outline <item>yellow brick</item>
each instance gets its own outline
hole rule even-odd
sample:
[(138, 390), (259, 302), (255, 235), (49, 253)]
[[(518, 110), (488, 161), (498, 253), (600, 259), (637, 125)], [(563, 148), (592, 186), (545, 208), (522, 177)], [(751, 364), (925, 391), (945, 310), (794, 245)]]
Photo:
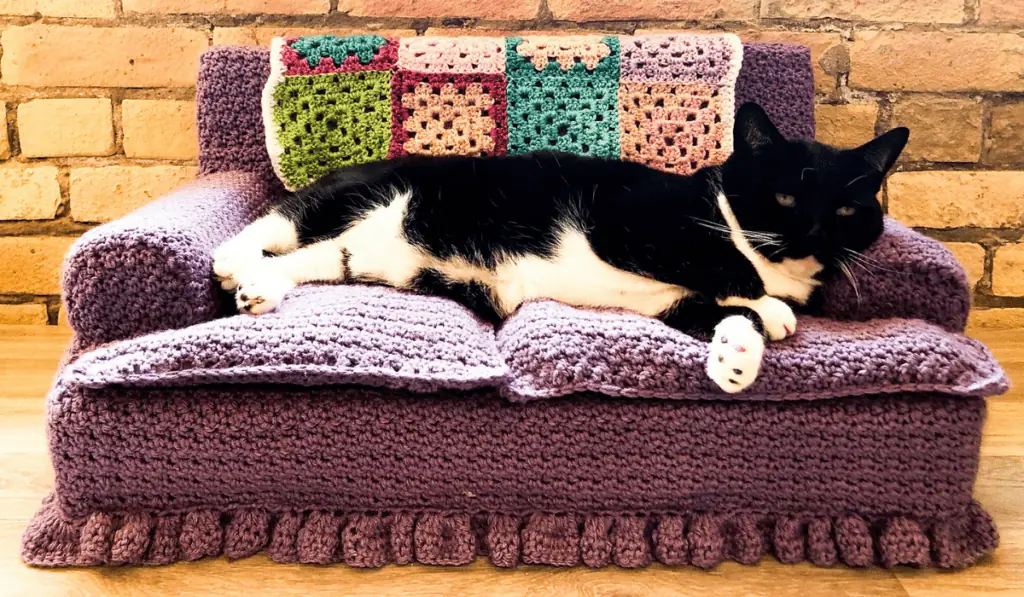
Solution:
[(976, 162), (980, 158), (983, 114), (981, 103), (972, 100), (916, 96), (908, 96), (895, 103), (891, 125), (908, 127), (911, 133), (909, 142), (903, 154), (906, 159), (946, 162)]
[(0, 324), (7, 324), (23, 325), (27, 324), (44, 325), (48, 324), (48, 318), (46, 305), (41, 303), (23, 303), (21, 304), (0, 304)]
[[(424, 32), (425, 37), (459, 37), (463, 36), (484, 37), (529, 36), (543, 35), (548, 36), (567, 36), (590, 35), (605, 33), (616, 34), (613, 30), (601, 28), (593, 28), (585, 29), (581, 28), (549, 30), (541, 29), (508, 29), (478, 28), (428, 27)], [(643, 30), (636, 30), (637, 35), (642, 34)]]
[(346, 13), (352, 16), (441, 18), (450, 17), (477, 18), (495, 20), (508, 20), (531, 19), (537, 16), (539, 8), (539, 0), (520, 0), (453, 2), (449, 0), (340, 0), (337, 8), (338, 12)]
[(127, 99), (122, 101), (122, 126), (124, 134), (123, 143), (126, 156), (139, 158), (194, 159), (197, 154), (196, 111), (194, 102), (188, 101), (160, 100), (141, 100)]
[[(753, 20), (756, 16), (756, 3), (749, 0), (647, 0), (640, 2), (629, 0), (548, 0), (547, 4), (555, 19), (571, 21), (633, 20), (638, 19), (691, 20), (715, 20), (740, 21)], [(444, 6), (448, 1), (434, 0), (430, 3)]]
[(1024, 296), (1024, 243), (1017, 243), (999, 247), (996, 251), (994, 256), (992, 278), (992, 289), (994, 294), (1005, 296)]
[(984, 272), (984, 267), (985, 251), (983, 246), (972, 243), (948, 242), (943, 243), (963, 266), (967, 275), (968, 281), (972, 288), (979, 282)]
[(5, 256), (0, 261), (0, 292), (51, 295), (60, 294), (60, 276), (62, 259), (76, 238), (70, 237), (54, 237), (25, 236), (21, 237), (0, 237), (0, 255)]
[(22, 156), (29, 157), (70, 156), (105, 156), (115, 153), (111, 100), (104, 98), (89, 98), (85, 99), (42, 99), (29, 101), (18, 106), (18, 126)]
[(255, 14), (326, 14), (329, 9), (329, 0), (217, 0), (213, 1), (207, 0), (122, 0), (124, 12), (167, 14)]
[(332, 34), (339, 35), (374, 34), (389, 37), (416, 37), (416, 31), (412, 29), (399, 29), (375, 28), (371, 25), (366, 28), (346, 28), (340, 29), (332, 28), (286, 27), (261, 26), (257, 27), (218, 27), (213, 31), (213, 45), (247, 45), (268, 46), (274, 37), (298, 37), (312, 35)]
[(851, 71), (849, 82), (851, 87), (884, 91), (964, 91), (977, 90), (1000, 91), (1024, 91), (1024, 38), (1012, 33), (994, 33), (869, 31), (857, 33), (851, 49)]
[(114, 0), (0, 0), (0, 15), (33, 15), (38, 14), (42, 16), (53, 17), (108, 18), (114, 18), (115, 14), (114, 5)]
[(70, 193), (72, 218), (77, 221), (88, 222), (106, 222), (120, 217), (165, 194), (196, 176), (196, 168), (187, 166), (110, 166), (74, 168), (71, 171)]
[(849, 148), (858, 146), (874, 138), (875, 123), (877, 119), (878, 109), (877, 104), (852, 104), (848, 105), (817, 105), (815, 114), (816, 124), (816, 137), (818, 141), (843, 148)]
[(5, 160), (11, 156), (7, 127), (6, 114), (6, 103), (0, 103), (0, 160)]
[(57, 179), (58, 169), (53, 166), (30, 166), (13, 162), (8, 162), (0, 166), (0, 220), (42, 220), (54, 218), (60, 205), (60, 191)]
[(44, 86), (131, 87), (188, 87), (194, 85), (199, 55), (209, 46), (206, 32), (182, 27), (157, 28), (135, 27), (107, 28), (34, 24), (29, 26), (7, 28), (2, 35), (3, 56), (1, 66), (4, 83), (11, 85)]
[(825, 18), (864, 21), (889, 22), (962, 23), (964, 19), (964, 3), (960, 0), (766, 0), (762, 0), (762, 17), (805, 19), (821, 19)]
[(992, 119), (987, 141), (988, 153), (986, 163), (1004, 164), (1024, 162), (1024, 103), (1017, 103), (994, 107), (991, 112)]
[(980, 23), (987, 24), (997, 23), (1024, 24), (1024, 0), (982, 0), (980, 7)]
[(1016, 228), (1021, 226), (1024, 213), (1024, 172), (1005, 171), (979, 172), (926, 171), (922, 172), (900, 172), (892, 175), (888, 182), (889, 213), (904, 223), (913, 226), (940, 228), (971, 226), (995, 228)]
[(1024, 328), (1024, 308), (1006, 308), (978, 309), (976, 308), (971, 311), (968, 321), (968, 329), (1013, 329)]

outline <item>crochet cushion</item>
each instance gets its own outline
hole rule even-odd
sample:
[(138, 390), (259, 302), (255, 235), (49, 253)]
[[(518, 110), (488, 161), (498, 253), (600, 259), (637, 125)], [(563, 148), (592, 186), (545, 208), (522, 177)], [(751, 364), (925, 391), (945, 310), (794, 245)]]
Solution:
[(684, 173), (723, 162), (731, 152), (737, 82), (743, 61), (743, 47), (735, 34), (687, 35), (551, 36), (452, 38), (419, 37), (395, 39), (374, 35), (339, 36), (325, 35), (273, 40), (271, 51), (271, 72), (261, 100), (269, 157), (286, 188), (302, 187), (338, 167), (412, 154), (506, 155), (548, 149), (641, 162), (660, 169)]
[(64, 377), (71, 383), (89, 388), (110, 385), (141, 386), (175, 386), (216, 383), (283, 383), (303, 385), (358, 384), (424, 392), (494, 386), (505, 379), (507, 368), (496, 350), (493, 330), (458, 304), (441, 298), (409, 295), (381, 287), (361, 286), (304, 286), (290, 293), (276, 312), (258, 317), (239, 315), (181, 329), (148, 335), (88, 352), (72, 364)]
[[(582, 310), (550, 301), (529, 302), (501, 328), (496, 344), (493, 329), (456, 303), (436, 297), (412, 295), (381, 287), (349, 286), (304, 286), (289, 294), (277, 312), (258, 317), (241, 315), (124, 341), (85, 353), (63, 375), (69, 384), (96, 389), (112, 385), (144, 387), (224, 383), (243, 384), (266, 383), (317, 386), (352, 383), (420, 392), (502, 386), (506, 397), (518, 401), (564, 396), (587, 391), (611, 396), (681, 399), (725, 398), (704, 372), (707, 344), (654, 320), (633, 314)], [(728, 398), (736, 400), (794, 400), (915, 391), (935, 391), (964, 396), (986, 396), (1002, 393), (1007, 387), (1006, 376), (983, 344), (918, 320), (892, 319), (854, 324), (802, 316), (798, 333), (791, 339), (770, 346), (758, 381), (746, 392)]]
[[(581, 310), (550, 301), (526, 303), (503, 327), (498, 336), (498, 346), (512, 370), (506, 396), (517, 401), (564, 396), (590, 391), (607, 395), (640, 398), (703, 399), (726, 397), (704, 373), (709, 345), (652, 319), (628, 313)], [(866, 322), (843, 322), (813, 317), (800, 317), (797, 335), (769, 346), (757, 381), (745, 392), (727, 397), (733, 400), (794, 400), (915, 391), (935, 391), (964, 396), (988, 396), (1002, 393), (1009, 387), (1005, 374), (983, 344), (919, 320), (889, 319)]]

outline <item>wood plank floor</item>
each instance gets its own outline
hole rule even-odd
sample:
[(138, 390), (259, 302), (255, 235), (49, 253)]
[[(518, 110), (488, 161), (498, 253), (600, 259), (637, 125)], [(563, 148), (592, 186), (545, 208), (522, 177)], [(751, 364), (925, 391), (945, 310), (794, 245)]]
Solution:
[(529, 567), (511, 571), (496, 569), (481, 561), (465, 568), (437, 568), (422, 566), (389, 567), (376, 571), (275, 564), (260, 556), (230, 564), (222, 559), (155, 568), (39, 570), (26, 567), (19, 559), (20, 533), (53, 482), (44, 433), (43, 398), (69, 335), (65, 328), (38, 326), (0, 326), (0, 596), (37, 597), (62, 596), (240, 595), (284, 597), (294, 595), (458, 597), (507, 595), (568, 597), (575, 595), (594, 597), (795, 595), (813, 597), (824, 595), (895, 595), (948, 597), (979, 594), (1024, 595), (1024, 400), (1024, 330), (980, 331), (975, 335), (989, 345), (1007, 370), (1015, 387), (1008, 395), (991, 400), (982, 451), (983, 455), (976, 496), (995, 518), (1001, 533), (1001, 547), (981, 564), (965, 571), (822, 569), (807, 565), (782, 565), (768, 558), (751, 567), (728, 563), (712, 571), (656, 566), (636, 571), (611, 568), (600, 570)]

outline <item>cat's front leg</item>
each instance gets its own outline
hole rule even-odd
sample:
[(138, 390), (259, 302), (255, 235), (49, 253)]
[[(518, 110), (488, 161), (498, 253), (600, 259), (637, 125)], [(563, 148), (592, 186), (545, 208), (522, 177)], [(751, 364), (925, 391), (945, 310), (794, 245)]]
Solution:
[(755, 322), (756, 314), (749, 315), (731, 315), (721, 320), (715, 328), (713, 337), (709, 345), (709, 352), (706, 368), (707, 375), (724, 391), (730, 393), (740, 392), (750, 386), (758, 376), (765, 348), (765, 339)]
[(708, 359), (706, 365), (706, 373), (721, 389), (729, 393), (739, 392), (750, 386), (758, 377), (766, 341), (766, 332), (758, 313), (746, 307), (726, 306), (713, 302), (690, 298), (682, 301), (661, 318), (669, 326), (702, 339), (710, 338)]
[(724, 307), (742, 307), (754, 311), (759, 317), (762, 325), (769, 339), (773, 341), (782, 340), (794, 334), (796, 330), (796, 317), (792, 309), (787, 303), (769, 295), (764, 295), (755, 299), (739, 297), (729, 297), (717, 300), (718, 304)]

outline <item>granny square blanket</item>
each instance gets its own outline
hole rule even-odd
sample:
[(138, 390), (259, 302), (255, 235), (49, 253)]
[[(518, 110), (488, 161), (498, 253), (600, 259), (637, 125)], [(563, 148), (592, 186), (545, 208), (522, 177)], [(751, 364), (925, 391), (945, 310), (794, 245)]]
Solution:
[(559, 36), (391, 39), (376, 35), (333, 36), (325, 35), (273, 40), (271, 51), (271, 74), (264, 91), (262, 103), (268, 149), (275, 171), (289, 189), (301, 187), (339, 167), (413, 154), (511, 155), (546, 149), (640, 162), (662, 170), (690, 173), (704, 166), (721, 163), (731, 153), (735, 90), (743, 57), (743, 46), (734, 34), (713, 35)]

